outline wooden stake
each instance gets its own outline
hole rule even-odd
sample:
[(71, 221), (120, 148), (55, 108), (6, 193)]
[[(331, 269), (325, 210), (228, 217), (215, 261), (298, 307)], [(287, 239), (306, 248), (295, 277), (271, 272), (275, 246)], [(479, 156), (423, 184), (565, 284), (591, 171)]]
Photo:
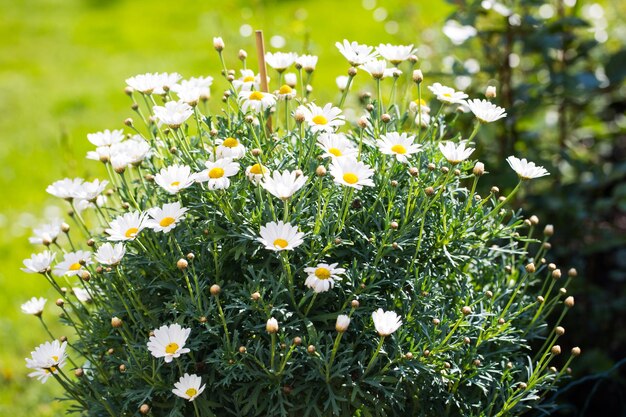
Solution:
[[(256, 43), (259, 68), (259, 74), (261, 81), (261, 91), (269, 94), (269, 90), (267, 80), (267, 73), (265, 57), (265, 51), (263, 34), (263, 30), (255, 30), (256, 39)], [(267, 122), (267, 127), (270, 133), (272, 132), (271, 118), (269, 116)]]

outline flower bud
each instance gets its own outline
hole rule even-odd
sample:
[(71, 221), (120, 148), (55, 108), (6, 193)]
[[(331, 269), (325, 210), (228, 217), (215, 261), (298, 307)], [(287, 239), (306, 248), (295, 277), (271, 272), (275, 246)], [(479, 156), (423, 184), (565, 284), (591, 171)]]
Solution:
[(476, 163), (473, 169), (473, 174), (478, 177), (482, 176), (484, 173), (485, 172), (484, 165), (482, 162), (476, 162)]
[(470, 314), (471, 314), (472, 311), (470, 307), (468, 306), (464, 306), (461, 310), (463, 315), (466, 316)]
[(70, 229), (70, 225), (66, 223), (62, 223), (61, 226), (61, 231), (66, 234), (69, 233)]
[(367, 117), (363, 116), (358, 119), (357, 124), (361, 129), (365, 129), (369, 124)]
[(565, 295), (567, 294), (567, 289), (565, 288), (560, 288), (559, 291), (560, 294), (564, 296)]
[(412, 78), (414, 82), (419, 84), (423, 81), (424, 77), (422, 71), (419, 69), (415, 69), (412, 74)]
[(491, 193), (494, 194), (498, 194), (500, 191), (498, 187), (496, 186), (492, 186), (490, 190)]
[(190, 252), (186, 256), (186, 258), (190, 261), (194, 260), (195, 256), (195, 254)]
[(357, 72), (357, 68), (353, 67), (350, 67), (348, 70), (348, 75), (352, 77), (356, 76)]
[(351, 301), (351, 307), (354, 309), (358, 308), (360, 306), (360, 302), (356, 299)]
[(447, 174), (449, 172), (449, 168), (445, 166), (441, 167), (440, 169), (442, 173)]
[(537, 298), (537, 302), (542, 303), (544, 303), (545, 300), (543, 296), (538, 296)]
[(90, 272), (86, 271), (82, 271), (81, 270), (80, 277), (83, 281), (88, 282), (90, 280), (91, 276)]
[(122, 363), (119, 367), (119, 371), (122, 373), (125, 373), (126, 371), (126, 366), (123, 364)]
[(307, 348), (307, 352), (311, 354), (315, 353), (316, 351), (316, 347), (313, 345), (309, 345)]
[(394, 230), (397, 230), (399, 226), (399, 225), (396, 221), (392, 221), (390, 224), (390, 228)]
[(188, 266), (188, 261), (183, 258), (182, 258), (178, 260), (176, 265), (179, 270), (185, 270)]
[(121, 328), (123, 324), (123, 322), (120, 318), (116, 317), (113, 317), (111, 320), (111, 326), (114, 328)]
[(389, 123), (391, 121), (391, 117), (390, 115), (385, 113), (381, 115), (381, 119), (383, 123)]
[(577, 270), (574, 268), (570, 268), (568, 271), (568, 277), (573, 278), (577, 276), (578, 274)]
[(533, 225), (538, 225), (539, 223), (539, 218), (535, 215), (531, 215), (529, 219)]
[(317, 167), (315, 172), (318, 177), (322, 177), (326, 175), (327, 173), (327, 171), (325, 167), (321, 165)]
[(349, 316), (345, 315), (338, 315), (337, 319), (336, 320), (336, 324), (335, 328), (337, 332), (341, 333), (346, 332), (348, 328), (350, 323), (350, 319)]
[(551, 349), (551, 353), (554, 355), (558, 355), (561, 354), (561, 347), (558, 345), (554, 345)]
[(529, 273), (534, 273), (536, 271), (536, 267), (535, 267), (534, 263), (531, 262), (525, 266), (526, 271)]
[(219, 285), (215, 284), (214, 284), (210, 287), (210, 291), (211, 295), (216, 296), (218, 296), (219, 295), (221, 291), (221, 287)]
[(490, 99), (491, 98), (495, 98), (496, 96), (496, 87), (494, 86), (488, 86), (485, 93), (486, 98)]
[(276, 319), (272, 317), (273, 318), (268, 319), (267, 323), (266, 324), (266, 331), (271, 334), (274, 334), (278, 332), (279, 328), (279, 327), (278, 323)]
[(527, 384), (522, 382), (521, 381), (518, 385), (518, 388), (522, 390), (525, 390), (527, 388)]
[(555, 269), (551, 274), (552, 278), (556, 280), (561, 278), (562, 274), (560, 269)]
[(148, 414), (150, 412), (150, 408), (148, 404), (142, 404), (139, 409), (140, 413), (144, 415)]
[(569, 308), (571, 308), (575, 305), (575, 301), (573, 296), (568, 296), (564, 301), (565, 306)]
[(581, 349), (579, 347), (575, 347), (571, 349), (571, 355), (575, 357), (580, 355), (581, 353)]
[(473, 362), (474, 366), (479, 366), (481, 365), (481, 361), (479, 359), (475, 359)]
[(245, 50), (241, 49), (240, 49), (238, 53), (238, 58), (243, 61), (247, 58), (247, 52)]
[(410, 167), (412, 168), (409, 168), (409, 174), (413, 177), (417, 177), (419, 175), (419, 171), (418, 168), (414, 167)]
[(424, 191), (427, 196), (433, 196), (435, 193), (435, 191), (433, 187), (426, 187)]
[(79, 378), (83, 376), (84, 376), (84, 370), (81, 368), (77, 368), (74, 372), (75, 376)]
[(245, 346), (240, 346), (238, 350), (240, 354), (242, 354), (246, 353), (247, 349)]
[(213, 40), (213, 45), (216, 51), (220, 52), (225, 48), (225, 44), (222, 38), (220, 37), (214, 37)]
[(489, 290), (485, 292), (485, 296), (488, 298), (492, 298), (493, 296), (493, 292)]
[(463, 342), (464, 344), (468, 344), (467, 345), (471, 343), (471, 341), (469, 337), (464, 337)]
[(554, 271), (556, 268), (556, 264), (552, 263), (550, 263), (548, 264), (548, 268), (550, 271)]
[(549, 225), (546, 225), (543, 232), (545, 236), (549, 237), (553, 235), (554, 233), (554, 228), (552, 224), (547, 224)]
[(251, 299), (255, 301), (258, 301), (261, 297), (260, 293), (259, 292), (255, 292), (251, 295)]
[(297, 346), (301, 345), (302, 341), (301, 337), (296, 336), (293, 340), (293, 344)]
[(63, 307), (64, 305), (64, 300), (60, 298), (56, 300), (55, 304), (59, 307)]
[(440, 319), (436, 318), (435, 317), (432, 321), (433, 324), (435, 325), (439, 325), (440, 323)]
[(404, 355), (405, 359), (409, 360), (413, 359), (414, 355), (410, 352), (408, 352)]
[(498, 320), (498, 324), (502, 325), (505, 324), (505, 320), (503, 318), (499, 318)]
[(557, 336), (563, 336), (561, 335), (565, 334), (565, 330), (562, 326), (558, 326), (555, 328), (555, 332)]
[(436, 168), (435, 164), (433, 163), (429, 163), (427, 166), (427, 167), (430, 171), (434, 171)]

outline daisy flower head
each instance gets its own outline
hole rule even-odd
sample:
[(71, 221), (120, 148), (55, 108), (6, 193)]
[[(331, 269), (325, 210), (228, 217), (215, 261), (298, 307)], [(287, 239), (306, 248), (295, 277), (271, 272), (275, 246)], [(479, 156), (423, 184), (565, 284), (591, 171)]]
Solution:
[(207, 100), (210, 96), (210, 87), (213, 81), (213, 77), (208, 76), (206, 77), (192, 77), (187, 80), (182, 80), (179, 84), (175, 84), (172, 89), (178, 96), (181, 101), (191, 105), (196, 104), (201, 100)]
[(126, 79), (126, 82), (129, 87), (144, 94), (164, 94), (172, 88), (182, 77), (179, 73), (147, 73), (146, 74), (142, 74)]
[(46, 192), (54, 196), (70, 201), (77, 197), (82, 184), (85, 181), (81, 178), (76, 178), (72, 179), (66, 178), (65, 179), (59, 180), (53, 183), (46, 188)]
[[(238, 80), (233, 80), (233, 87), (238, 91), (247, 91), (258, 90), (260, 87), (260, 75), (256, 75), (252, 70), (246, 69), (241, 69), (241, 76)], [(269, 76), (268, 81), (269, 83)]]
[(493, 122), (502, 118), (506, 118), (507, 114), (505, 109), (494, 104), (487, 100), (472, 99), (474, 100), (467, 100), (466, 105), (481, 123), (488, 123)]
[(372, 313), (372, 317), (376, 330), (380, 336), (388, 336), (395, 332), (402, 324), (400, 317), (393, 311), (384, 311), (380, 308)]
[(225, 139), (221, 139), (217, 141), (218, 145), (216, 151), (217, 156), (220, 158), (230, 158), (235, 160), (241, 158), (245, 156), (246, 150), (245, 146), (237, 139), (233, 137), (228, 137)]
[(164, 104), (164, 106), (153, 106), (153, 112), (158, 121), (174, 129), (179, 128), (193, 113), (193, 108), (186, 103), (181, 101), (169, 101)]
[(120, 263), (125, 254), (125, 245), (121, 242), (117, 243), (114, 245), (108, 242), (106, 242), (98, 248), (94, 256), (97, 262), (103, 265), (108, 265), (112, 266), (116, 265)]
[(47, 246), (55, 242), (58, 236), (61, 232), (62, 220), (57, 220), (51, 223), (42, 225), (33, 229), (34, 236), (29, 237), (29, 242), (32, 244), (43, 244)]
[(105, 233), (109, 235), (108, 240), (113, 241), (123, 241), (134, 240), (137, 236), (146, 226), (146, 213), (135, 211), (133, 212), (129, 212), (117, 217), (109, 223), (109, 228), (105, 229)]
[(161, 169), (159, 173), (155, 175), (154, 180), (156, 184), (157, 184), (166, 191), (171, 194), (175, 194), (191, 186), (195, 182), (191, 172), (191, 168), (186, 165), (176, 165), (176, 164)]
[(261, 184), (262, 187), (276, 197), (280, 198), (282, 200), (287, 200), (301, 188), (304, 186), (308, 177), (303, 175), (297, 175), (296, 171), (289, 171), (287, 170), (282, 172), (274, 171), (272, 175), (266, 175)]
[(72, 287), (72, 291), (74, 295), (77, 299), (78, 300), (83, 303), (90, 303), (92, 300), (92, 295), (89, 291), (84, 288), (80, 287)]
[(91, 257), (91, 252), (80, 250), (79, 251), (66, 253), (62, 262), (59, 262), (53, 269), (53, 273), (58, 276), (72, 276), (77, 275), (83, 271), (85, 266), (92, 264)]
[(286, 73), (283, 75), (285, 84), (292, 88), (294, 88), (296, 86), (297, 82), (297, 76), (295, 73), (291, 72), (287, 73)]
[(415, 116), (415, 122), (417, 125), (421, 125), (423, 127), (428, 127), (430, 124), (431, 117), (429, 113), (427, 112), (422, 111)]
[(339, 51), (348, 61), (351, 65), (356, 67), (376, 58), (378, 54), (374, 51), (374, 47), (362, 44), (358, 44), (357, 42), (350, 42), (344, 39), (343, 43), (337, 42), (335, 44)]
[(178, 358), (182, 354), (190, 352), (190, 349), (184, 347), (191, 331), (191, 328), (184, 328), (180, 325), (175, 323), (168, 326), (164, 325), (153, 331), (153, 336), (150, 337), (148, 342), (147, 347), (152, 355), (157, 358), (163, 357), (166, 363), (170, 363), (174, 358)]
[(297, 66), (304, 69), (306, 73), (307, 72), (310, 73), (314, 71), (316, 67), (318, 61), (318, 57), (313, 55), (302, 55), (297, 57), (295, 61)]
[(180, 202), (166, 203), (162, 207), (154, 207), (148, 210), (147, 213), (150, 217), (146, 222), (146, 226), (152, 229), (156, 232), (162, 232), (167, 233), (173, 229), (184, 216), (188, 209), (184, 207), (182, 207)]
[(427, 103), (424, 99), (417, 99), (415, 100), (414, 100), (409, 103), (409, 107), (410, 111), (416, 113), (419, 111), (429, 114), (431, 110)]
[(261, 226), (260, 233), (260, 237), (256, 239), (263, 244), (267, 250), (275, 251), (292, 250), (303, 243), (304, 233), (298, 231), (298, 228), (293, 226), (289, 223), (285, 223), (282, 221), (276, 222), (268, 222), (265, 226)]
[(265, 57), (266, 63), (280, 73), (285, 71), (289, 67), (294, 64), (294, 63), (298, 57), (297, 53), (290, 52), (286, 53), (282, 52), (274, 52), (276, 53), (266, 52)]
[(385, 66), (387, 65), (385, 60), (371, 60), (359, 66), (364, 70), (370, 74), (374, 79), (381, 79), (385, 76), (387, 67)]
[(381, 138), (376, 142), (381, 153), (388, 155), (394, 155), (399, 162), (406, 163), (408, 162), (408, 156), (417, 153), (421, 151), (421, 145), (414, 143), (415, 136), (410, 136), (405, 132), (401, 133), (395, 132), (391, 132), (381, 136)]
[(345, 273), (345, 269), (341, 268), (337, 268), (338, 263), (328, 264), (324, 263), (320, 263), (314, 267), (308, 267), (304, 269), (304, 272), (308, 274), (305, 284), (309, 288), (313, 289), (315, 293), (325, 292), (334, 287), (335, 280), (341, 280), (340, 275)]
[(363, 186), (374, 186), (374, 182), (371, 178), (375, 172), (369, 166), (360, 161), (358, 161), (354, 158), (335, 158), (330, 165), (330, 172), (337, 184), (348, 186), (356, 189), (361, 190)]
[(542, 166), (538, 166), (534, 163), (526, 160), (527, 159), (519, 159), (514, 156), (509, 156), (506, 160), (512, 169), (517, 173), (518, 177), (522, 180), (528, 180), (545, 176), (550, 175), (548, 171)]
[(250, 110), (256, 113), (259, 113), (264, 111), (275, 105), (276, 101), (276, 97), (272, 94), (267, 93), (256, 90), (249, 91), (243, 91), (239, 93), (239, 99), (241, 102), (241, 108), (243, 112), (247, 112)]
[(461, 142), (457, 145), (451, 141), (446, 141), (439, 144), (439, 148), (444, 157), (453, 165), (455, 165), (467, 159), (472, 154), (475, 149), (473, 148), (466, 148), (466, 142)]
[(52, 374), (58, 373), (58, 370), (64, 366), (67, 356), (65, 351), (67, 345), (66, 341), (62, 343), (57, 340), (44, 343), (35, 348), (35, 350), (31, 352), (31, 358), (26, 358), (26, 367), (35, 371), (28, 374), (29, 377), (35, 377), (43, 383), (45, 383)]
[(338, 88), (341, 92), (345, 91), (346, 88), (348, 88), (348, 83), (349, 77), (344, 75), (340, 75), (342, 76), (337, 76), (335, 81)]
[(24, 268), (21, 268), (22, 271), (28, 273), (45, 273), (50, 271), (51, 265), (55, 258), (56, 255), (57, 254), (49, 251), (45, 251), (38, 254), (32, 254), (30, 258), (23, 260)]
[(296, 97), (297, 91), (293, 88), (287, 84), (285, 84), (281, 86), (279, 90), (275, 91), (275, 94), (279, 101), (280, 100), (290, 100)]
[(103, 131), (87, 134), (88, 141), (97, 147), (109, 147), (115, 144), (123, 141), (124, 137), (123, 130), (112, 130), (106, 129)]
[(195, 181), (202, 183), (207, 182), (207, 186), (210, 190), (227, 189), (230, 185), (229, 177), (234, 176), (239, 170), (239, 164), (235, 162), (230, 158), (222, 158), (215, 161), (206, 161), (205, 163), (206, 169), (194, 175)]
[(259, 163), (246, 167), (246, 176), (254, 185), (259, 185), (264, 177), (270, 173), (270, 170), (265, 166)]
[(345, 125), (345, 118), (342, 114), (342, 109), (335, 107), (330, 103), (326, 104), (323, 108), (311, 102), (308, 106), (300, 106), (304, 116), (305, 120), (313, 133), (322, 131), (329, 132), (333, 132), (340, 126)]
[(391, 63), (397, 65), (406, 60), (413, 54), (414, 49), (413, 44), (407, 45), (380, 44), (376, 49), (379, 55)]
[(42, 314), (45, 305), (47, 301), (46, 299), (42, 297), (38, 298), (33, 296), (30, 300), (22, 304), (20, 308), (22, 312), (26, 314), (38, 316), (38, 318)]
[(127, 159), (129, 164), (136, 166), (138, 166), (150, 155), (152, 150), (150, 145), (144, 138), (139, 135), (135, 135), (127, 140), (110, 147), (110, 158), (113, 159), (121, 155)]
[(445, 86), (437, 82), (427, 88), (436, 96), (436, 99), (446, 104), (464, 104), (464, 100), (469, 96), (462, 92), (456, 92), (453, 88)]
[(202, 379), (198, 375), (185, 373), (174, 385), (175, 388), (172, 391), (174, 394), (191, 402), (205, 390), (206, 384), (202, 386)]
[(346, 157), (357, 158), (358, 150), (350, 140), (345, 135), (325, 132), (322, 132), (317, 139), (317, 144), (324, 152), (322, 156), (334, 159)]
[(101, 181), (98, 179), (93, 180), (95, 181), (90, 182), (84, 181), (76, 191), (77, 198), (86, 200), (90, 202), (94, 202), (99, 195), (104, 191), (109, 182), (106, 180)]
[(336, 324), (335, 327), (336, 331), (341, 333), (346, 332), (348, 328), (351, 321), (350, 317), (347, 315), (338, 315), (336, 320)]

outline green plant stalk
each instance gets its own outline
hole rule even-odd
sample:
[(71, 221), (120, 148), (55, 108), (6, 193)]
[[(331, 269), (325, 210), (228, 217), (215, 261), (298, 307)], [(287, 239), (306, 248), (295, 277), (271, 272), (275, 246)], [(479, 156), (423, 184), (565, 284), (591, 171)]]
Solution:
[(228, 347), (228, 352), (229, 350), (230, 352), (233, 347), (231, 343), (229, 332), (226, 320), (221, 304), (219, 294), (215, 296), (216, 303), (218, 308), (218, 312), (221, 320), (225, 335)]
[(336, 355), (340, 342), (341, 339), (343, 335), (343, 332), (338, 332), (338, 334), (336, 335), (331, 355), (329, 362), (327, 363), (326, 370), (326, 383), (330, 382), (330, 371), (334, 362)]
[(354, 76), (349, 74), (347, 83), (337, 107), (342, 108), (345, 101), (346, 97), (351, 85)]
[(378, 345), (367, 366), (362, 376), (364, 377), (369, 371), (376, 361), (377, 358), (379, 354), (385, 339), (385, 336), (380, 336), (380, 339)]

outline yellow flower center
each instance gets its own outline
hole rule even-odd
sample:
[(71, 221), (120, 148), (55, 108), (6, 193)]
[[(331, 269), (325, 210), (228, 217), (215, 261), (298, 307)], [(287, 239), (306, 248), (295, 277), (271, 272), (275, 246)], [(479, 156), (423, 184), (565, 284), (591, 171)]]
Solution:
[(129, 238), (133, 238), (137, 235), (138, 231), (138, 228), (132, 227), (133, 228), (129, 228), (125, 233), (125, 237)]
[(343, 156), (342, 155), (342, 151), (337, 148), (332, 147), (334, 148), (328, 148), (328, 152), (337, 157)]
[(194, 388), (188, 388), (185, 392), (186, 395), (191, 398), (197, 395), (198, 391)]
[(425, 100), (423, 99), (418, 99), (414, 100), (414, 102), (416, 105), (427, 106), (427, 104)]
[(51, 366), (50, 368), (46, 369), (45, 368), (45, 373), (47, 373), (47, 374), (56, 372), (57, 368), (56, 366)]
[(179, 349), (179, 345), (173, 342), (166, 345), (165, 350), (167, 354), (174, 354)]
[(402, 145), (398, 144), (391, 146), (391, 151), (398, 154), (405, 154), (406, 152), (406, 148)]
[(326, 280), (330, 278), (331, 274), (330, 270), (326, 268), (322, 267), (318, 267), (315, 271), (315, 275), (318, 279), (322, 280)]
[(222, 145), (229, 148), (233, 148), (238, 146), (239, 144), (238, 140), (232, 137), (229, 137), (223, 141)]
[(69, 270), (71, 271), (75, 271), (81, 269), (82, 265), (81, 264), (77, 262), (78, 263), (74, 263), (69, 266)]
[(357, 183), (359, 179), (358, 178), (354, 173), (346, 173), (343, 175), (343, 179), (346, 183), (350, 184), (354, 184)]
[(290, 86), (286, 85), (282, 85), (279, 90), (279, 94), (291, 94), (293, 90), (292, 89)]
[(258, 91), (253, 91), (249, 96), (249, 100), (254, 100), (259, 101), (263, 99), (264, 95), (263, 93)]
[(224, 169), (219, 167), (215, 167), (210, 170), (208, 176), (213, 179), (217, 179), (223, 177), (224, 175)]
[(275, 247), (279, 247), (283, 249), (287, 247), (288, 246), (288, 242), (285, 239), (279, 238), (273, 242), (273, 244)]
[(55, 355), (53, 355), (52, 358), (55, 362), (58, 362), (59, 361), (59, 357)]
[(243, 78), (243, 82), (253, 82), (255, 81), (255, 77), (250, 75), (247, 76)]
[(266, 172), (267, 172), (266, 168), (262, 166), (263, 165), (256, 163), (258, 164), (254, 164), (250, 169), (250, 173), (256, 175), (260, 175), (265, 173)]
[(452, 94), (450, 93), (445, 93), (441, 95), (445, 97), (448, 98), (452, 98)]
[(175, 219), (172, 217), (164, 217), (164, 218), (160, 220), (159, 224), (161, 227), (165, 227), (169, 226), (175, 222)]
[(312, 120), (313, 122), (318, 125), (324, 125), (328, 123), (328, 122), (327, 118), (322, 115), (317, 115), (312, 118)]
[(176, 187), (180, 185), (180, 182), (179, 181), (175, 181), (170, 184), (172, 187)]

